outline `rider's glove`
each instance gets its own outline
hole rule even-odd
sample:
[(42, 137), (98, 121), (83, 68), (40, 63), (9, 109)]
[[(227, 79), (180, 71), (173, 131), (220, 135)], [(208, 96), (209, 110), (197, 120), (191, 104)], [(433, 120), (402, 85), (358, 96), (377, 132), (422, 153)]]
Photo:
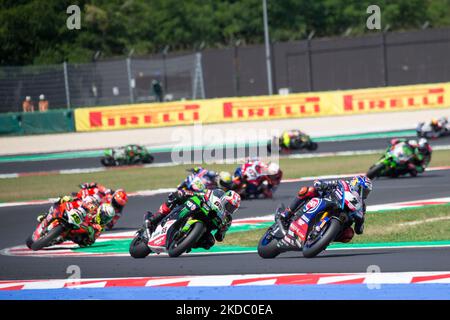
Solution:
[(280, 217), (284, 220), (288, 220), (290, 217), (292, 213), (290, 208), (286, 208), (285, 210), (280, 212)]
[(322, 180), (315, 180), (313, 185), (316, 190), (320, 192), (325, 191), (329, 188), (328, 187), (327, 183)]
[(169, 194), (168, 198), (168, 202), (169, 204), (173, 204), (178, 202), (182, 199), (186, 197), (193, 196), (194, 192), (188, 190), (184, 190), (180, 189), (182, 190), (177, 190)]

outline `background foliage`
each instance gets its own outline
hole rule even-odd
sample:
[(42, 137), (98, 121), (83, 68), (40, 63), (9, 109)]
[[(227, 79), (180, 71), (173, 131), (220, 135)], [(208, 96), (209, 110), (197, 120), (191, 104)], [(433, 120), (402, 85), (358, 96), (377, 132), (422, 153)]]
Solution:
[[(238, 41), (242, 44), (263, 43), (262, 0), (78, 0), (0, 0), (0, 65), (18, 65), (59, 63), (63, 61), (74, 62), (90, 62), (96, 53), (100, 51), (102, 58), (128, 54), (132, 48), (137, 55), (161, 52), (167, 46), (172, 51), (235, 45)], [(316, 37), (359, 34), (376, 31), (366, 30), (365, 23), (368, 16), (366, 9), (368, 5), (375, 4), (380, 5), (382, 16), (382, 27), (389, 25), (390, 30), (403, 30), (420, 28), (427, 20), (431, 27), (450, 26), (450, 0), (268, 0), (271, 41), (283, 41), (305, 39), (312, 30)], [(82, 11), (81, 30), (68, 30), (66, 26), (67, 13), (66, 8), (73, 4), (79, 5)]]

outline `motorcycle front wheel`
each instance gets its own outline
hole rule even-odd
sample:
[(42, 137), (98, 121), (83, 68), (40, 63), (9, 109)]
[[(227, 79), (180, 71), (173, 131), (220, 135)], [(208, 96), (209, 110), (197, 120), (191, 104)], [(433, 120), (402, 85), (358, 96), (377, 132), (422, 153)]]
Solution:
[(48, 246), (57, 238), (63, 233), (65, 229), (64, 226), (63, 226), (59, 224), (42, 237), (38, 239), (31, 244), (31, 248), (33, 251), (37, 251), (42, 249), (43, 248)]
[(312, 241), (306, 240), (302, 250), (304, 258), (310, 258), (314, 257), (327, 248), (328, 245), (334, 240), (341, 230), (341, 223), (335, 219), (331, 219), (331, 220), (328, 226), (320, 235), (320, 236)]
[(272, 259), (276, 257), (281, 253), (277, 245), (279, 241), (270, 234), (271, 230), (269, 229), (263, 236), (260, 240), (258, 246), (258, 254), (261, 258), (266, 259)]
[(174, 237), (173, 237), (168, 245), (168, 253), (170, 257), (177, 257), (193, 247), (199, 240), (206, 230), (206, 228), (202, 222), (198, 221), (194, 225), (190, 231), (185, 235), (178, 239), (174, 239), (179, 235), (179, 231), (175, 233)]

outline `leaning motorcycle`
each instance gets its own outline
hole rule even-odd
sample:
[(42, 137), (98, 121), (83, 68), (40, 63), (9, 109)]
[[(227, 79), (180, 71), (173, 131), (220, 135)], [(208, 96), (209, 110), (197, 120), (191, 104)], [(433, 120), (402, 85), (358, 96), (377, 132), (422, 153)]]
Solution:
[(417, 136), (421, 138), (434, 139), (450, 135), (450, 129), (446, 126), (445, 125), (439, 130), (434, 129), (431, 123), (428, 123), (420, 122), (416, 128), (416, 130)]
[(370, 167), (366, 175), (368, 178), (372, 179), (383, 176), (392, 177), (397, 177), (401, 175), (409, 174), (414, 177), (417, 173), (409, 170), (408, 165), (412, 157), (411, 151), (408, 148), (404, 147), (402, 148), (397, 148), (391, 149), (384, 154), (374, 165)]
[(218, 187), (216, 179), (212, 179), (205, 175), (201, 175), (193, 173), (189, 175), (188, 175), (184, 181), (178, 185), (177, 189), (182, 190), (187, 190), (197, 192), (202, 192), (202, 191), (214, 189)]
[(363, 209), (363, 203), (361, 195), (351, 189), (347, 183), (341, 181), (336, 189), (323, 198), (316, 197), (311, 199), (301, 208), (301, 214), (299, 219), (297, 215), (292, 216), (290, 223), (297, 218), (297, 224), (300, 226), (295, 235), (295, 244), (287, 244), (281, 240), (287, 235), (287, 230), (280, 219), (280, 213), (284, 211), (284, 207), (280, 207), (275, 214), (275, 222), (264, 234), (260, 240), (258, 246), (258, 253), (260, 257), (268, 259), (273, 258), (284, 252), (291, 251), (302, 251), (304, 258), (311, 258), (316, 256), (327, 248), (331, 242), (339, 239), (344, 229), (353, 224), (355, 215), (360, 214)]
[(51, 221), (46, 226), (45, 223), (46, 218), (40, 222), (33, 233), (27, 238), (26, 242), (27, 248), (37, 251), (50, 246), (61, 243), (66, 239), (68, 234), (73, 230), (79, 229), (84, 217), (82, 217), (80, 213), (75, 210), (64, 210), (64, 203), (58, 209), (60, 213)]
[(318, 149), (318, 144), (312, 140), (310, 136), (305, 134), (300, 135), (300, 136), (292, 138), (289, 148), (285, 147), (283, 143), (283, 137), (273, 137), (272, 140), (268, 142), (267, 147), (268, 153), (272, 152), (272, 147), (276, 147), (281, 152), (288, 152), (294, 150), (298, 150), (305, 149), (309, 151), (314, 151)]
[(105, 166), (112, 166), (131, 165), (143, 163), (144, 164), (149, 164), (154, 161), (154, 157), (150, 154), (146, 148), (143, 148), (141, 152), (132, 158), (126, 154), (126, 151), (122, 148), (115, 149), (108, 149), (104, 150), (104, 154), (101, 159), (101, 163)]
[(218, 189), (211, 191), (207, 201), (204, 201), (197, 196), (190, 197), (183, 205), (178, 206), (166, 217), (157, 225), (153, 232), (145, 224), (137, 233), (130, 245), (129, 251), (131, 256), (135, 258), (144, 258), (151, 253), (166, 253), (171, 257), (177, 257), (184, 253), (188, 252), (197, 245), (200, 239), (208, 232), (215, 229), (219, 224), (217, 221), (223, 222), (223, 218), (224, 220), (221, 198), (223, 194), (222, 190)]

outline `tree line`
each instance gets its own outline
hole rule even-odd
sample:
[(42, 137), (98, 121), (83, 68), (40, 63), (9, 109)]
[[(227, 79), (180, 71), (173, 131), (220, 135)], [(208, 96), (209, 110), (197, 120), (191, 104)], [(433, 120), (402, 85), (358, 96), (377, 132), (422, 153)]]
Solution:
[[(264, 42), (262, 6), (262, 0), (72, 0), (0, 0), (0, 65), (56, 64), (65, 61), (73, 63), (89, 62), (94, 59), (128, 55), (131, 51), (136, 55), (160, 53), (164, 50), (177, 51), (186, 51), (260, 43)], [(377, 32), (366, 28), (366, 21), (369, 15), (365, 9), (375, 1), (369, 0), (267, 0), (271, 41), (301, 40), (313, 33), (315, 37), (348, 36)], [(450, 26), (450, 0), (377, 0), (376, 4), (380, 7), (382, 28), (388, 27), (390, 31), (417, 29), (423, 27), (439, 27)], [(75, 4), (79, 6), (81, 13), (81, 30), (68, 30), (66, 23), (68, 18), (67, 7)]]

